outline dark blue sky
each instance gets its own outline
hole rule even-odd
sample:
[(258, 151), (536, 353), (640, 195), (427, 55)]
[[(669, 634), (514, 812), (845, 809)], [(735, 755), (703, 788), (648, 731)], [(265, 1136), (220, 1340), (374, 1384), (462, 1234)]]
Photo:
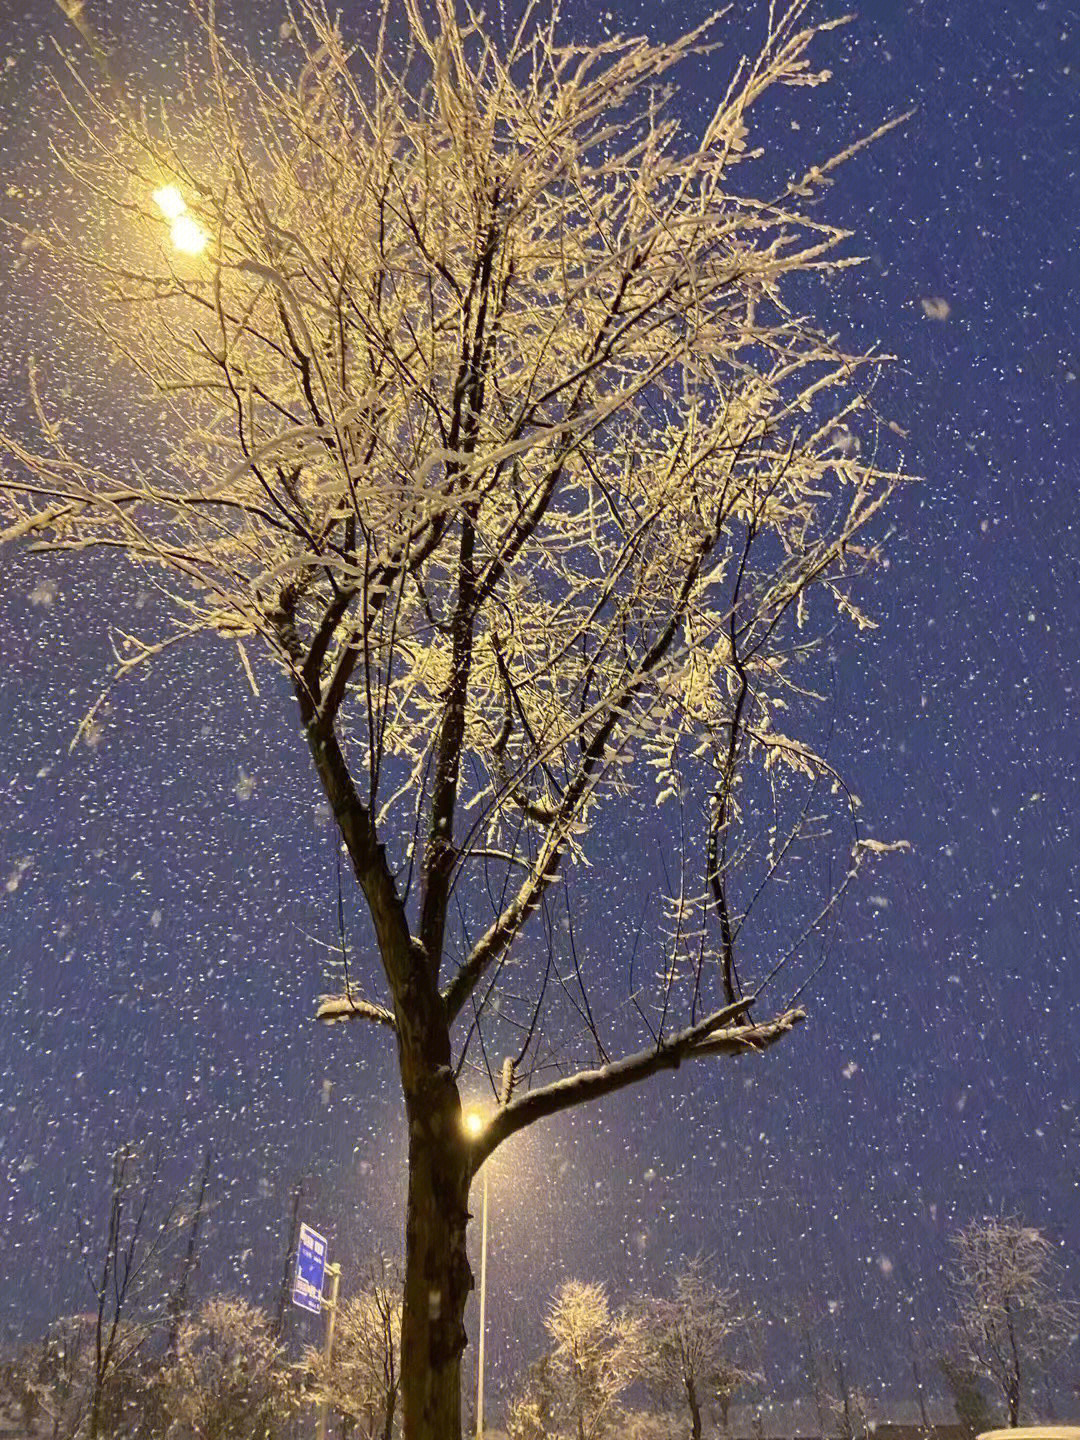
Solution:
[[(491, 1308), (496, 1366), (505, 1378), (535, 1339), (542, 1297), (566, 1274), (608, 1279), (617, 1298), (664, 1281), (681, 1255), (709, 1248), (783, 1332), (806, 1301), (829, 1308), (858, 1383), (898, 1382), (913, 1313), (935, 1338), (948, 1231), (985, 1210), (1006, 1208), (1051, 1231), (1080, 1283), (1080, 968), (1077, 964), (1078, 792), (1080, 325), (1078, 248), (1080, 21), (1074, 5), (1026, 0), (867, 0), (847, 40), (835, 40), (833, 87), (775, 115), (774, 138), (793, 169), (912, 104), (914, 119), (843, 170), (826, 208), (862, 232), (868, 266), (826, 292), (830, 323), (902, 357), (882, 403), (909, 434), (904, 458), (924, 482), (900, 497), (890, 571), (864, 597), (881, 628), (839, 658), (834, 764), (848, 777), (877, 833), (908, 838), (914, 850), (876, 871), (849, 906), (803, 1030), (758, 1064), (697, 1069), (528, 1133), (495, 1160)], [(318, 941), (336, 940), (335, 845), (284, 694), (250, 698), (231, 652), (205, 644), (117, 692), (94, 748), (67, 746), (109, 668), (107, 621), (141, 604), (136, 582), (92, 561), (42, 562), (7, 553), (0, 564), (0, 1339), (84, 1303), (72, 1244), (76, 1213), (94, 1213), (107, 1150), (127, 1137), (154, 1137), (193, 1170), (206, 1140), (220, 1153), (202, 1285), (270, 1294), (292, 1185), (309, 1174), (306, 1214), (349, 1260), (397, 1244), (404, 1142), (388, 1042), (359, 1029), (318, 1030), (313, 999), (329, 983)], [(48, 0), (9, 0), (0, 25), (0, 204), (10, 220), (47, 175), (40, 159), (49, 122), (40, 79), (44, 39), (58, 27)], [(29, 350), (47, 367), (54, 339), (35, 331), (35, 305), (5, 239), (0, 262), (0, 407), (13, 416)], [(705, 15), (703, 0), (672, 6), (613, 0), (574, 7), (585, 31), (674, 27)], [(170, 50), (176, 6), (110, 2), (97, 11), (133, 51)], [(598, 886), (577, 902), (584, 945), (596, 945), (627, 908)], [(689, 75), (688, 117), (711, 96), (738, 44)], [(632, 812), (612, 854), (632, 874), (649, 827), (646, 812)], [(764, 7), (745, 5), (732, 36), (753, 35)], [(792, 1346), (776, 1341), (774, 1381), (784, 1383)]]

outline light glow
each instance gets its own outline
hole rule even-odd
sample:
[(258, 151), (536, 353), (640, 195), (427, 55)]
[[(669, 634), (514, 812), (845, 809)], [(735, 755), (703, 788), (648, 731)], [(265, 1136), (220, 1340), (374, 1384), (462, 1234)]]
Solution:
[(192, 216), (186, 213), (178, 216), (172, 221), (171, 232), (172, 243), (177, 250), (187, 254), (198, 255), (205, 249), (209, 239), (208, 235)]
[(485, 1120), (481, 1111), (477, 1109), (471, 1109), (464, 1112), (463, 1121), (467, 1133), (472, 1137), (478, 1137), (485, 1128)]
[(187, 207), (182, 194), (175, 185), (167, 185), (156, 190), (153, 194), (154, 201), (165, 218), (170, 221), (175, 221), (185, 213)]
[(175, 185), (167, 185), (155, 190), (152, 198), (166, 220), (170, 222), (170, 238), (175, 249), (188, 255), (198, 255), (206, 248), (209, 238), (205, 230), (188, 211), (183, 195)]

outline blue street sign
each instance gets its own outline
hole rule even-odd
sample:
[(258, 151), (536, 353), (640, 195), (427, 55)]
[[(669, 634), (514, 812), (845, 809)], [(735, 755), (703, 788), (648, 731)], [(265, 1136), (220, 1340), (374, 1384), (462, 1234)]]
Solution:
[(300, 1225), (292, 1297), (294, 1305), (319, 1314), (322, 1309), (322, 1293), (326, 1266), (327, 1246), (325, 1238), (303, 1223)]

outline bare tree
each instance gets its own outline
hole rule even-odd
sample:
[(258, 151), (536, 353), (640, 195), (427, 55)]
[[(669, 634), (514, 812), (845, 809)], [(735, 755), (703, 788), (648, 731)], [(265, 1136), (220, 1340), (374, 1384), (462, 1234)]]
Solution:
[(1074, 1343), (1078, 1311), (1060, 1295), (1061, 1278), (1050, 1239), (1040, 1230), (1011, 1217), (974, 1222), (953, 1236), (954, 1256), (951, 1279), (958, 1307), (958, 1339), (971, 1365), (990, 1380), (1002, 1398), (1010, 1427), (1016, 1427), (1029, 1399), (1034, 1375), (1044, 1367), (1048, 1357)]
[(194, 1316), (181, 1324), (174, 1349), (159, 1372), (158, 1384), (165, 1413), (196, 1440), (264, 1440), (272, 1433), (275, 1423), (297, 1406), (298, 1381), (273, 1333), (269, 1317), (261, 1310), (240, 1299), (207, 1300)]
[(311, 1348), (305, 1356), (317, 1397), (358, 1427), (362, 1440), (390, 1440), (394, 1433), (400, 1383), (401, 1282), (391, 1266), (377, 1263), (363, 1277), (357, 1294), (341, 1302), (335, 1331), (334, 1352), (329, 1367), (321, 1350)]
[(871, 1404), (868, 1396), (860, 1389), (852, 1387), (843, 1355), (839, 1352), (834, 1356), (835, 1391), (827, 1398), (833, 1421), (830, 1431), (839, 1440), (866, 1440), (872, 1431)]
[(191, 1282), (198, 1262), (199, 1240), (207, 1203), (207, 1194), (213, 1158), (212, 1146), (207, 1145), (188, 1226), (187, 1241), (177, 1285), (168, 1305), (169, 1326), (168, 1349), (173, 1352), (177, 1341), (180, 1325), (189, 1310)]
[(180, 1236), (184, 1220), (182, 1212), (183, 1188), (168, 1198), (161, 1195), (161, 1157), (149, 1159), (131, 1144), (120, 1147), (113, 1155), (107, 1203), (104, 1242), (96, 1256), (92, 1245), (83, 1241), (94, 1307), (89, 1315), (71, 1320), (78, 1329), (63, 1340), (63, 1348), (73, 1356), (78, 1352), (87, 1368), (86, 1433), (95, 1440), (108, 1429), (150, 1337), (162, 1320), (166, 1264)]
[(674, 1298), (649, 1299), (632, 1311), (639, 1321), (639, 1365), (642, 1379), (663, 1403), (684, 1408), (689, 1417), (692, 1440), (701, 1440), (703, 1414), (715, 1407), (726, 1431), (731, 1400), (739, 1389), (761, 1378), (734, 1358), (739, 1342), (744, 1342), (750, 1321), (732, 1289), (717, 1284), (710, 1276), (710, 1263), (700, 1259), (691, 1262), (676, 1278)]
[[(204, 1206), (208, 1166), (204, 1164), (201, 1182), (195, 1188), (193, 1218), (185, 1217), (187, 1185), (169, 1193), (162, 1188), (162, 1157), (149, 1157), (134, 1144), (120, 1146), (112, 1157), (105, 1200), (103, 1233), (98, 1240), (92, 1224), (81, 1218), (77, 1229), (93, 1308), (55, 1320), (39, 1344), (24, 1349), (11, 1375), (27, 1409), (44, 1416), (54, 1437), (86, 1436), (91, 1440), (111, 1432), (136, 1410), (146, 1420), (153, 1402), (154, 1338), (182, 1313), (197, 1249), (198, 1228)], [(186, 1228), (188, 1239), (178, 1288), (166, 1305), (169, 1265)]]
[[(492, 1150), (528, 1124), (697, 1059), (762, 1053), (797, 1026), (805, 980), (784, 997), (775, 991), (879, 842), (860, 838), (852, 800), (820, 751), (814, 720), (836, 614), (865, 630), (852, 587), (881, 556), (873, 532), (902, 474), (877, 462), (885, 433), (871, 400), (878, 358), (850, 351), (804, 316), (810, 281), (848, 266), (847, 232), (815, 215), (810, 203), (865, 139), (778, 186), (769, 171), (755, 194), (753, 163), (773, 142), (751, 136), (766, 92), (825, 81), (807, 53), (821, 29), (806, 21), (807, 0), (769, 7), (761, 53), (739, 64), (699, 134), (687, 138), (672, 109), (675, 68), (716, 43), (715, 20), (670, 41), (616, 38), (589, 50), (567, 44), (534, 4), (508, 44), (448, 0), (385, 0), (370, 48), (350, 49), (320, 6), (301, 2), (270, 71), (231, 50), (197, 2), (200, 42), (171, 104), (142, 103), (133, 58), (122, 83), (100, 88), (71, 65), (61, 87), (73, 136), (62, 160), (85, 208), (74, 226), (42, 214), (26, 257), (113, 371), (112, 391), (152, 450), (74, 437), (36, 371), (30, 388), (41, 431), (0, 434), (0, 537), (54, 552), (103, 547), (152, 572), (174, 603), (159, 632), (116, 635), (119, 677), (205, 631), (225, 639), (257, 692), (256, 655), (267, 654), (283, 678), (365, 902), (378, 963), (321, 1003), (320, 1018), (381, 1026), (396, 1044), (409, 1137), (401, 1399), (407, 1440), (451, 1440), (459, 1434), (470, 1183)], [(529, 926), (551, 933), (573, 868), (597, 859), (628, 793), (653, 783), (677, 864), (643, 924), (650, 953), (583, 956), (575, 943), (524, 946)], [(511, 1083), (479, 1136), (462, 1133), (460, 1077), (509, 1050)], [(626, 1003), (605, 1022), (589, 983), (611, 984), (623, 965)]]

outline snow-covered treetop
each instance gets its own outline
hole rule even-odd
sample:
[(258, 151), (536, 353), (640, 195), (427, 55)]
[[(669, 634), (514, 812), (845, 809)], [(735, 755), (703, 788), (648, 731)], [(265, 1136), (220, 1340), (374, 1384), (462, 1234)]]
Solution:
[[(68, 167), (93, 218), (39, 229), (32, 262), (62, 274), (82, 331), (143, 390), (131, 422), (159, 442), (153, 464), (119, 452), (114, 439), (75, 448), (43, 376), (34, 378), (41, 437), (3, 434), (2, 535), (55, 549), (114, 548), (165, 575), (175, 601), (172, 631), (121, 640), (121, 672), (206, 629), (239, 646), (248, 672), (261, 646), (292, 681), (311, 742), (338, 784), (346, 766), (366, 836), (392, 839), (406, 896), (416, 862), (422, 880), (416, 935), (438, 973), (450, 890), (472, 858), (509, 867), (513, 895), (449, 986), (453, 1014), (531, 916), (603, 795), (655, 775), (658, 799), (690, 800), (702, 824), (697, 881), (677, 897), (679, 946), (716, 959), (732, 1001), (736, 912), (727, 887), (739, 859), (740, 779), (750, 763), (834, 782), (800, 720), (815, 699), (797, 676), (830, 608), (866, 628), (849, 583), (879, 556), (870, 531), (902, 475), (876, 464), (875, 357), (849, 351), (804, 318), (808, 280), (849, 266), (845, 231), (813, 216), (812, 200), (861, 141), (770, 195), (752, 196), (759, 102), (773, 87), (821, 84), (807, 51), (822, 27), (806, 23), (804, 0), (772, 10), (761, 54), (740, 65), (700, 134), (686, 134), (672, 111), (672, 71), (717, 38), (714, 20), (670, 42), (620, 37), (589, 50), (561, 44), (556, 22), (532, 19), (503, 47), (470, 12), (387, 1), (371, 50), (353, 49), (316, 4), (302, 4), (270, 70), (232, 51), (211, 23), (174, 96), (152, 106), (67, 73)], [(769, 862), (785, 853), (774, 831)]]

